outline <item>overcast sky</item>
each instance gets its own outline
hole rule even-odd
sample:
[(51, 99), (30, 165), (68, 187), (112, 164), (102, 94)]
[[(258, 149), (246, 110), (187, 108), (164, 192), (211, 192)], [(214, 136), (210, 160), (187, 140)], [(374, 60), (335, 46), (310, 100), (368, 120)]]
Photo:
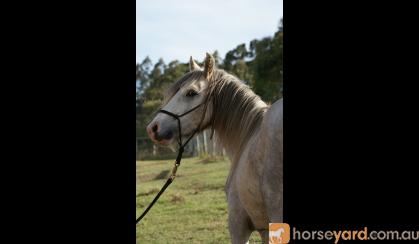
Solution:
[(137, 62), (141, 62), (146, 56), (150, 57), (154, 64), (161, 56), (166, 63), (176, 59), (182, 62), (186, 62), (191, 54), (198, 62), (204, 59), (206, 51), (211, 52), (218, 50), (223, 59), (226, 52), (234, 48), (239, 44), (244, 43), (248, 44), (253, 39), (272, 35), (277, 30), (279, 22), (283, 14), (283, 5), (282, 0), (210, 0), (206, 1), (198, 0), (136, 0), (136, 56)]

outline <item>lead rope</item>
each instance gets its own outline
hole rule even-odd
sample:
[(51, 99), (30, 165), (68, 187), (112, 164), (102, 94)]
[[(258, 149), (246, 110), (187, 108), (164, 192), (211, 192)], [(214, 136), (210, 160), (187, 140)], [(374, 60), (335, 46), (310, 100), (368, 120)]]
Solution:
[(153, 200), (141, 215), (141, 216), (137, 218), (136, 223), (137, 225), (148, 212), (157, 201), (166, 189), (174, 180), (175, 179), (177, 170), (180, 164), (181, 158), (182, 158), (183, 148), (180, 148), (178, 154), (174, 167), (172, 169), (170, 177), (169, 177), (164, 185), (159, 192), (155, 197)]
[(181, 117), (195, 110), (202, 105), (204, 104), (202, 103), (200, 104), (188, 111), (180, 115), (177, 115), (165, 110), (160, 110), (158, 111), (166, 114), (174, 118), (178, 121), (178, 133), (179, 131), (178, 138), (178, 143), (179, 145), (178, 154), (176, 158), (174, 166), (172, 169), (170, 177), (168, 178), (166, 182), (158, 193), (153, 200), (136, 221), (136, 224), (138, 224), (148, 212), (157, 201), (164, 192), (166, 189), (174, 180), (175, 179), (177, 170), (180, 165), (182, 159), (182, 155), (184, 151), (184, 148), (187, 144), (197, 132), (198, 132), (203, 121), (206, 113), (207, 107), (208, 95), (205, 101), (205, 105), (204, 112), (201, 118), (201, 120), (198, 126), (193, 133), (189, 137), (183, 145), (181, 137), (182, 138), (180, 117)]

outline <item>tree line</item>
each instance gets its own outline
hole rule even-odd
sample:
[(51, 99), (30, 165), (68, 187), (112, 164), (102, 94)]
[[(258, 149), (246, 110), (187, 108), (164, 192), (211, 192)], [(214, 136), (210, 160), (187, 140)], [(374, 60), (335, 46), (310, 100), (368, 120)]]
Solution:
[[(221, 58), (217, 50), (213, 54), (217, 67), (235, 75), (241, 80), (252, 88), (254, 92), (260, 96), (265, 102), (272, 103), (282, 97), (283, 71), (283, 27), (281, 19), (278, 29), (273, 35), (260, 39), (254, 39), (247, 46), (244, 42), (226, 53), (225, 57)], [(141, 63), (137, 63), (136, 67), (137, 93), (136, 105), (137, 113), (137, 136), (141, 137), (146, 136), (145, 128), (154, 113), (162, 103), (164, 90), (171, 84), (189, 71), (188, 63), (182, 63), (177, 60), (171, 61), (167, 65), (161, 57), (155, 64), (148, 56)], [(198, 62), (199, 66), (203, 64)]]

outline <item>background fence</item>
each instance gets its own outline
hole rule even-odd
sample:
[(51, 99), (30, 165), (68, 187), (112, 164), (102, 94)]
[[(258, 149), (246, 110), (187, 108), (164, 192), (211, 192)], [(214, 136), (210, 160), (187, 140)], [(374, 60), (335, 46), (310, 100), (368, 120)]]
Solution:
[[(184, 152), (184, 157), (203, 156), (225, 156), (225, 150), (221, 146), (216, 144), (216, 138), (210, 139), (210, 130), (206, 130), (201, 133), (193, 138), (187, 145)], [(167, 159), (175, 158), (177, 155), (177, 146), (173, 151), (169, 148), (153, 144), (153, 142), (147, 137), (136, 137), (136, 159), (139, 160)]]

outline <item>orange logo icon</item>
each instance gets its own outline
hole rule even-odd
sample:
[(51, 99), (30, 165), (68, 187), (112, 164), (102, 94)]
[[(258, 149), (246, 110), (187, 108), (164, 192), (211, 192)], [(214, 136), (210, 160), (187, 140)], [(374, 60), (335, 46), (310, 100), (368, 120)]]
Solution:
[(277, 244), (288, 243), (290, 239), (290, 227), (288, 224), (284, 223), (269, 223), (269, 244)]

